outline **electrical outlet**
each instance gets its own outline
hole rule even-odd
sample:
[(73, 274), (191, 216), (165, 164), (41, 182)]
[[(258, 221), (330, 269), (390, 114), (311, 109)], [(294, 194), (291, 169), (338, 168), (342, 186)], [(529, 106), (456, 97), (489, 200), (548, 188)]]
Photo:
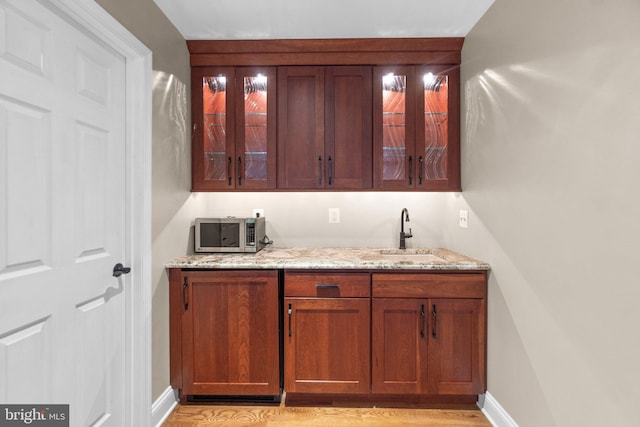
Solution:
[(329, 208), (328, 211), (328, 222), (331, 223), (340, 223), (340, 209), (338, 208)]
[(253, 217), (263, 217), (265, 216), (264, 211), (264, 209), (260, 208), (254, 208), (253, 211)]
[(468, 227), (468, 211), (466, 210), (460, 210), (459, 213), (459, 227), (462, 228), (467, 229)]

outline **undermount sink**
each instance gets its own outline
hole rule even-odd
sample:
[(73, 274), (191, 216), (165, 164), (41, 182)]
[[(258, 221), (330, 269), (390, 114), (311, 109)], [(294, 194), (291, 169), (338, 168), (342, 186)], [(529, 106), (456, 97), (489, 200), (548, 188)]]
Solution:
[(443, 258), (437, 256), (427, 251), (422, 252), (422, 251), (393, 250), (392, 250), (381, 250), (381, 255), (383, 259), (385, 259), (397, 262), (421, 262), (425, 263), (434, 262), (446, 262)]

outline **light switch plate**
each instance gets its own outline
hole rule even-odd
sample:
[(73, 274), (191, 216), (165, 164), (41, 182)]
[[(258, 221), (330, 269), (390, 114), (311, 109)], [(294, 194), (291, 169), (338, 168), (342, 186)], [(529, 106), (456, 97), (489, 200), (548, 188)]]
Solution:
[(329, 208), (328, 211), (328, 222), (331, 223), (340, 223), (340, 209), (338, 208)]
[(459, 210), (459, 227), (462, 228), (467, 229), (468, 227), (468, 210)]

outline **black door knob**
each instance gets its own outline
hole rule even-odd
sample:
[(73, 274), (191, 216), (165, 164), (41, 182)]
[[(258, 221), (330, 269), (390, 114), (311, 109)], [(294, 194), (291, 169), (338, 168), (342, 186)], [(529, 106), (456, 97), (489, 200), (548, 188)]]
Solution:
[(123, 274), (127, 274), (132, 270), (128, 267), (124, 267), (122, 263), (118, 263), (114, 266), (113, 271), (113, 277), (119, 277)]

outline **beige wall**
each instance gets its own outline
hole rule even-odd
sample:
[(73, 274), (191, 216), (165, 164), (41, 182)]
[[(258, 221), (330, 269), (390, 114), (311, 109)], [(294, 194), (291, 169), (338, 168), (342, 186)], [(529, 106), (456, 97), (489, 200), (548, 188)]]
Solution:
[(470, 209), (470, 230), (444, 226), (443, 242), (452, 248), (487, 261), (493, 266), (490, 281), (489, 322), (488, 390), (522, 427), (557, 426), (638, 426), (636, 413), (640, 396), (640, 309), (640, 282), (637, 274), (640, 234), (640, 199), (637, 192), (640, 181), (640, 85), (640, 3), (634, 0), (497, 0), (465, 40), (462, 65), (463, 119), (463, 192), (461, 197), (449, 196), (443, 216), (451, 216), (460, 208)]

